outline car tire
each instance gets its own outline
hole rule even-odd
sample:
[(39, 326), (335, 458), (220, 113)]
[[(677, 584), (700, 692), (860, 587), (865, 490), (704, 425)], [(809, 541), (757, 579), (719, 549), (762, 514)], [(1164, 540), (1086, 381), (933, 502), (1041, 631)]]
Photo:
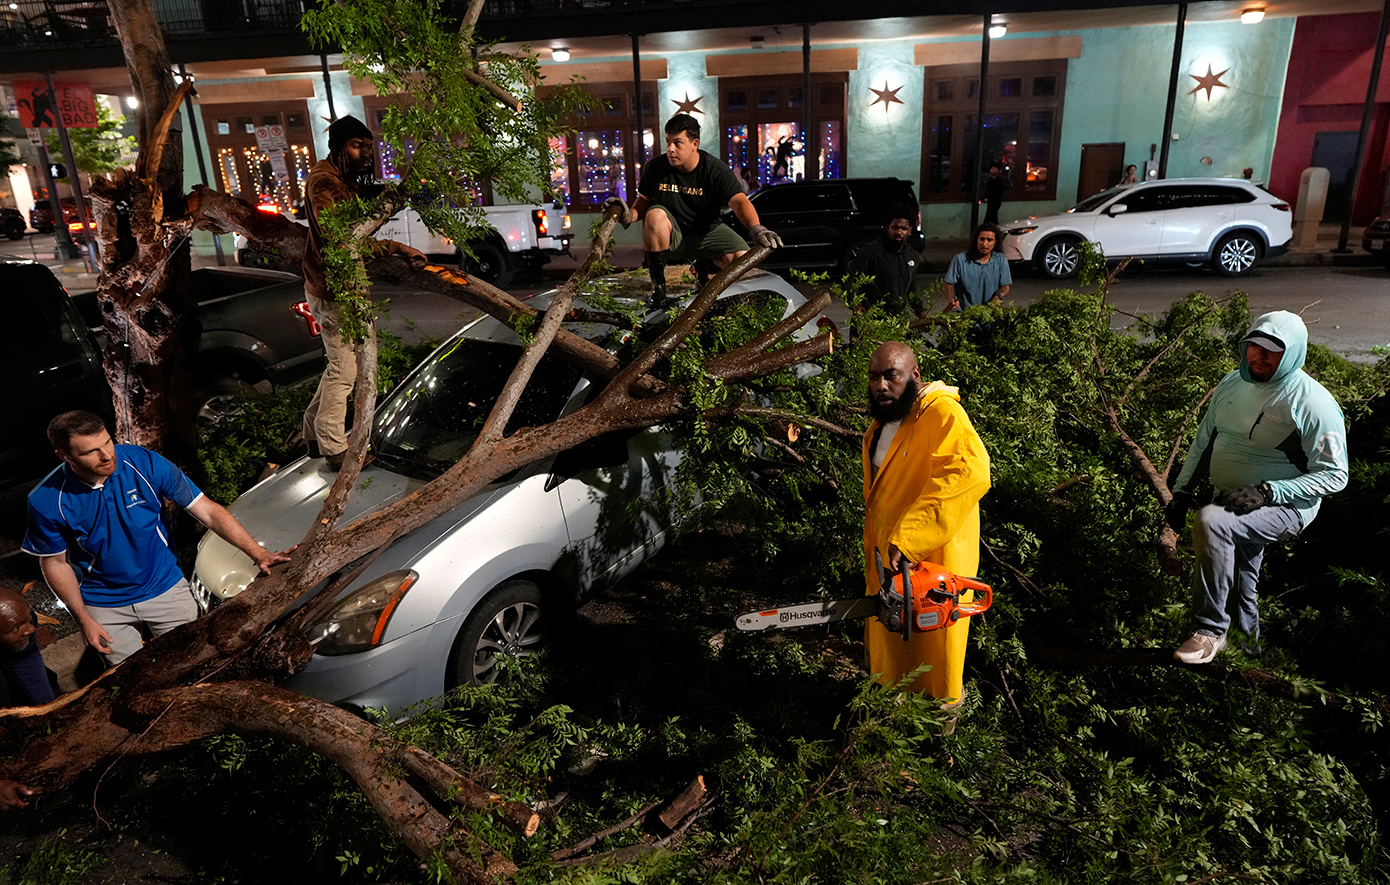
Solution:
[(505, 674), (499, 664), (502, 658), (519, 659), (534, 655), (545, 640), (549, 614), (556, 603), (535, 583), (517, 578), (503, 583), (484, 596), (467, 616), (450, 653), (446, 682), (449, 687), (494, 683)]
[(240, 409), (239, 403), (245, 400), (267, 395), (272, 392), (272, 385), (267, 381), (254, 384), (235, 376), (217, 376), (195, 379), (193, 392), (194, 414), (199, 423), (215, 424), (221, 420), (237, 413)]
[(1066, 279), (1074, 276), (1079, 268), (1081, 255), (1078, 247), (1081, 242), (1080, 238), (1073, 236), (1058, 236), (1048, 240), (1039, 246), (1036, 259), (1036, 265), (1043, 274), (1053, 279)]
[(5, 222), (4, 234), (11, 240), (19, 240), (24, 237), (26, 229), (25, 223), (20, 219), (10, 219)]
[(474, 256), (462, 255), (460, 263), (461, 270), (465, 273), (471, 274), (499, 288), (504, 288), (512, 282), (514, 275), (513, 267), (502, 249), (492, 243), (473, 244)]
[(1250, 272), (1259, 262), (1261, 255), (1261, 246), (1257, 236), (1245, 231), (1235, 231), (1225, 235), (1219, 239), (1213, 251), (1212, 266), (1216, 273), (1223, 276), (1239, 276)]

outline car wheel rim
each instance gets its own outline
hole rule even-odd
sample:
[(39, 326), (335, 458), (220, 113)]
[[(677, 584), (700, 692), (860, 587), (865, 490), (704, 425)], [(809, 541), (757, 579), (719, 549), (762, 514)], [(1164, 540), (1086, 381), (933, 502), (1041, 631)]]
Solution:
[(500, 677), (499, 662), (505, 658), (514, 660), (534, 656), (543, 637), (542, 611), (535, 604), (522, 602), (506, 607), (496, 613), (483, 632), (474, 654), (473, 671), (474, 681), (478, 683), (493, 683)]
[(1045, 267), (1052, 276), (1063, 276), (1068, 275), (1075, 270), (1077, 263), (1077, 251), (1070, 243), (1060, 243), (1049, 247), (1044, 257)]
[(1240, 238), (1229, 241), (1222, 249), (1219, 259), (1223, 268), (1229, 272), (1239, 273), (1249, 269), (1255, 262), (1255, 246), (1249, 239)]

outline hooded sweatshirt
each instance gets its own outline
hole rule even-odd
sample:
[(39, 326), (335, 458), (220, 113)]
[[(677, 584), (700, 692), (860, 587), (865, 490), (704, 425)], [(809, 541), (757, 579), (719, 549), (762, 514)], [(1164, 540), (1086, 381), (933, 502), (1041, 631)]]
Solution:
[(1286, 346), (1272, 379), (1261, 383), (1251, 378), (1244, 341), (1240, 346), (1240, 367), (1220, 380), (1190, 448), (1174, 491), (1188, 491), (1203, 473), (1208, 473), (1218, 493), (1267, 481), (1272, 491), (1274, 504), (1292, 507), (1299, 513), (1305, 529), (1319, 511), (1321, 497), (1344, 489), (1348, 478), (1348, 459), (1344, 416), (1334, 398), (1322, 385), (1302, 371), (1307, 352), (1307, 330), (1300, 317), (1284, 310), (1259, 316), (1248, 332), (1274, 338)]

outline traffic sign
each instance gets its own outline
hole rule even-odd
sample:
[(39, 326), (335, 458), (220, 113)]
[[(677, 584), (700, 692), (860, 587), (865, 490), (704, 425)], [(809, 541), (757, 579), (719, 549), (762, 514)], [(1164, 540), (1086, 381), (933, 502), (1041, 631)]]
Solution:
[(288, 150), (288, 142), (283, 126), (276, 124), (257, 126), (254, 133), (259, 150), (268, 154)]

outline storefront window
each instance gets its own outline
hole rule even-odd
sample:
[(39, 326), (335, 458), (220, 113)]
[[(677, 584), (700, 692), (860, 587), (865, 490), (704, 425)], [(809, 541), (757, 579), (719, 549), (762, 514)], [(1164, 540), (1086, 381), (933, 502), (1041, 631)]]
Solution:
[(979, 95), (978, 65), (935, 66), (924, 70), (927, 104), (923, 117), (922, 179), (925, 183), (923, 198), (929, 201), (954, 202), (970, 200), (993, 163), (1001, 165), (1006, 181), (1005, 200), (1056, 198), (1056, 170), (1066, 61), (1007, 62), (991, 68), (990, 89), (986, 90), (987, 112), (980, 126), (976, 112)]
[(818, 128), (818, 161), (819, 177), (823, 179), (841, 178), (843, 174), (843, 158), (841, 132), (841, 127), (839, 121), (828, 121), (820, 124)]
[(570, 200), (570, 184), (569, 179), (566, 141), (563, 137), (556, 136), (549, 139), (551, 161), (550, 182), (550, 191), (553, 199), (557, 199), (569, 206)]
[(577, 196), (581, 202), (597, 206), (613, 195), (628, 200), (627, 165), (625, 158), (622, 130), (583, 130), (578, 133), (576, 154), (578, 167)]
[(949, 115), (939, 115), (932, 118), (931, 128), (928, 138), (928, 149), (930, 153), (930, 165), (927, 177), (928, 191), (934, 193), (945, 193), (950, 187), (950, 172), (953, 161), (953, 117)]
[(838, 177), (844, 175), (844, 95), (846, 74), (817, 74), (810, 94), (815, 100), (810, 134), (804, 130), (806, 89), (801, 77), (728, 78), (720, 84), (724, 111), (723, 158), (737, 175), (746, 164), (754, 187), (819, 178)]
[(1054, 112), (1050, 110), (1032, 111), (1029, 116), (1028, 146), (1025, 173), (1024, 189), (1031, 194), (1048, 190), (1051, 178), (1050, 171), (1052, 156)]

